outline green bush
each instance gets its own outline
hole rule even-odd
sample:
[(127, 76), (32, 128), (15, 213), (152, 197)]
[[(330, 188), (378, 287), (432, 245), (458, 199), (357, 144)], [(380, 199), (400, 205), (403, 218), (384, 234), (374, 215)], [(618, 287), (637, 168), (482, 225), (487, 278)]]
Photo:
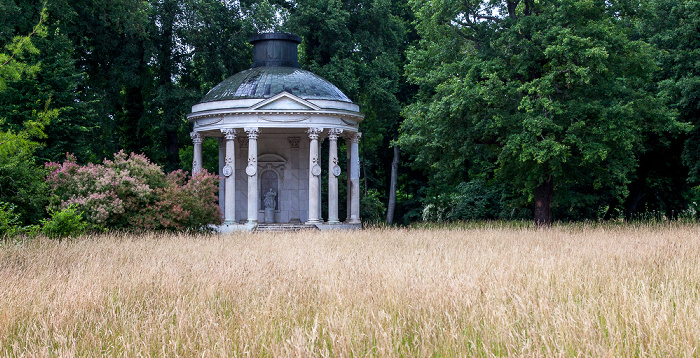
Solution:
[(450, 192), (445, 192), (440, 194), (436, 197), (425, 200), (422, 216), (423, 221), (438, 222), (443, 222), (471, 220), (493, 220), (497, 218), (503, 209), (501, 201), (502, 191), (497, 187), (490, 186), (482, 180), (472, 180), (474, 181), (460, 183)]
[(5, 238), (13, 236), (18, 233), (20, 229), (19, 224), (19, 214), (15, 213), (15, 205), (10, 203), (0, 202), (0, 238), (4, 239)]
[(44, 235), (50, 238), (61, 238), (78, 236), (84, 233), (88, 225), (83, 220), (82, 214), (78, 211), (77, 206), (74, 204), (57, 211), (51, 210), (50, 213), (50, 219), (43, 219), (41, 222), (42, 226), (41, 231)]
[(37, 224), (41, 218), (45, 218), (45, 207), (48, 201), (48, 185), (43, 181), (46, 173), (43, 167), (36, 164), (33, 155), (34, 148), (37, 144), (29, 140), (24, 136), (0, 130), (0, 202), (13, 204), (13, 212), (19, 215), (19, 225)]
[(379, 192), (375, 189), (369, 189), (366, 195), (361, 198), (360, 203), (360, 214), (361, 218), (364, 222), (371, 223), (377, 223), (383, 221), (385, 217), (386, 213), (386, 207), (382, 201)]

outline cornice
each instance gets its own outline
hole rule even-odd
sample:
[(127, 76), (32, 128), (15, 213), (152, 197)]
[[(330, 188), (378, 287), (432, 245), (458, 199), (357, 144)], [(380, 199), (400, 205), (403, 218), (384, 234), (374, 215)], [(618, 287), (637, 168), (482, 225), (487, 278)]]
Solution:
[(276, 123), (291, 123), (300, 122), (311, 119), (313, 117), (335, 117), (342, 121), (348, 125), (353, 125), (359, 123), (364, 119), (364, 115), (360, 113), (356, 113), (340, 111), (327, 111), (323, 110), (317, 111), (312, 110), (306, 111), (291, 111), (285, 110), (275, 111), (267, 110), (261, 111), (253, 110), (237, 111), (219, 110), (215, 111), (200, 113), (192, 113), (187, 115), (187, 121), (194, 122), (214, 118), (218, 119), (217, 121), (208, 123), (201, 125), (209, 126), (221, 123), (227, 117), (249, 117), (245, 119), (241, 118), (243, 122), (250, 122), (250, 117), (267, 122)]

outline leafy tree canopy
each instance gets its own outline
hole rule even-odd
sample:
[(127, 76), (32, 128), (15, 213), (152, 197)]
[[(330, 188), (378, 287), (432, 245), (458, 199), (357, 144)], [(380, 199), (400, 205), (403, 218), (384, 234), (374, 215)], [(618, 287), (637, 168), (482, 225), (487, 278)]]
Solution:
[[(44, 130), (47, 124), (58, 115), (57, 111), (49, 109), (50, 101), (46, 101), (44, 111), (33, 111), (28, 119), (22, 122), (20, 127), (14, 130), (7, 123), (7, 119), (0, 115), (0, 202), (11, 203), (25, 223), (37, 222), (42, 216), (44, 206), (46, 202), (46, 186), (43, 181), (44, 173), (40, 166), (35, 163), (34, 156), (36, 149), (40, 147), (38, 140), (47, 138)], [(43, 23), (47, 17), (45, 8), (40, 15), (40, 19), (30, 34), (22, 36), (15, 36), (4, 47), (5, 51), (0, 53), (0, 94), (7, 90), (8, 83), (18, 81), (25, 77), (34, 76), (40, 69), (40, 64), (30, 61), (28, 57), (39, 52), (32, 42), (38, 37), (46, 36), (46, 29)]]
[(632, 2), (614, 2), (579, 0), (529, 0), (485, 1), (415, 0), (411, 3), (416, 14), (418, 31), (422, 38), (421, 43), (410, 51), (408, 71), (412, 81), (421, 86), (421, 100), (406, 108), (401, 143), (407, 148), (416, 148), (415, 159), (435, 177), (459, 177), (461, 172), (470, 178), (485, 178), (517, 189), (528, 203), (534, 204), (536, 224), (552, 223), (552, 205), (559, 211), (585, 210), (625, 194), (630, 174), (636, 165), (635, 154), (643, 150), (644, 139), (650, 133), (680, 133), (687, 130), (664, 105), (663, 99), (650, 89), (653, 74), (658, 70), (654, 60), (655, 51), (649, 44), (632, 38), (629, 23), (639, 5)]

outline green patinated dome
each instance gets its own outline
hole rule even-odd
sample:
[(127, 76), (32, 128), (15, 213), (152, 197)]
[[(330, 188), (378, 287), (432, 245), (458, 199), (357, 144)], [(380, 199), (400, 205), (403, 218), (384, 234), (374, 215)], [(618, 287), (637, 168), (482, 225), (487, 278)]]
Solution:
[(247, 99), (264, 99), (272, 97), (284, 91), (306, 100), (332, 100), (352, 103), (352, 101), (335, 86), (321, 77), (316, 75), (311, 72), (292, 67), (276, 67), (267, 66), (263, 67), (255, 67), (238, 73), (228, 78), (216, 86), (205, 95), (200, 103), (226, 100)]

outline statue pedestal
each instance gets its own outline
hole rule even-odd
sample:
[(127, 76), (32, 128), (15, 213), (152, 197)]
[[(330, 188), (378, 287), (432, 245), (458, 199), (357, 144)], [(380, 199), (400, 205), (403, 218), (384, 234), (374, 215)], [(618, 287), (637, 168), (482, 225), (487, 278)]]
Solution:
[(274, 223), (275, 221), (275, 209), (273, 208), (265, 208), (264, 222), (267, 223)]

